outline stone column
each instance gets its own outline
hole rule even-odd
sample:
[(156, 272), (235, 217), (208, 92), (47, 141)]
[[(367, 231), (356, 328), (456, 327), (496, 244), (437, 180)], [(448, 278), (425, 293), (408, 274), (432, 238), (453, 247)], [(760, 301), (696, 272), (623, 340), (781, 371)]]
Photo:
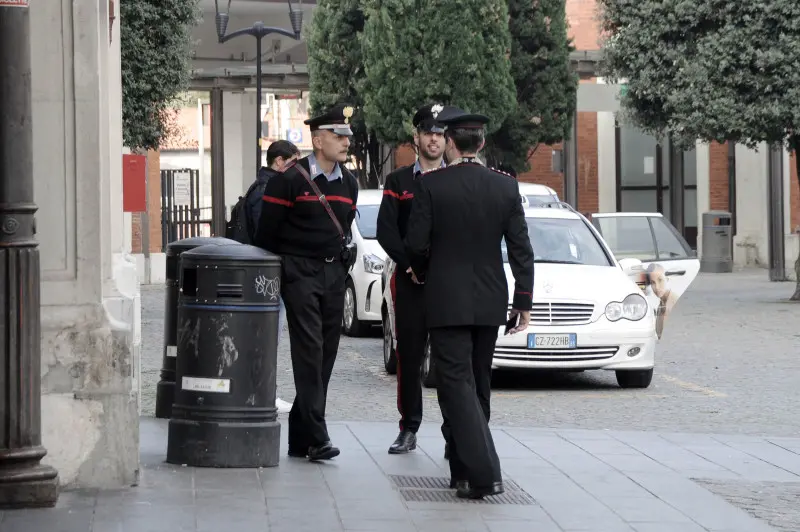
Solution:
[(71, 488), (122, 488), (139, 482), (138, 421), (139, 406), (138, 335), (140, 319), (135, 270), (123, 255), (119, 209), (121, 141), (118, 27), (125, 22), (118, 18), (109, 44), (109, 2), (93, 0), (38, 2), (31, 10), (32, 95), (35, 199), (41, 207), (38, 221), (41, 244), (42, 364), (42, 439), (49, 452), (44, 461), (58, 468), (61, 485)]
[(27, 5), (16, 7), (0, 7), (0, 71), (5, 73), (0, 78), (0, 284), (0, 409), (0, 508), (47, 507), (54, 506), (58, 496), (58, 476), (55, 469), (40, 463), (47, 451), (41, 444), (41, 391), (40, 370), (41, 360), (40, 271), (38, 244), (34, 237), (36, 230), (33, 185), (33, 154), (31, 104), (31, 62), (29, 42), (30, 28), (29, 11)]

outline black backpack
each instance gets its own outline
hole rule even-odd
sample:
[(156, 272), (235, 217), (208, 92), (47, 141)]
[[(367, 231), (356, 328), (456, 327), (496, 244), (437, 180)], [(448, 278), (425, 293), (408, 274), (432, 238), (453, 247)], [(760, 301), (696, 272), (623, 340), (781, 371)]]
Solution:
[(237, 202), (232, 209), (231, 214), (231, 218), (226, 227), (225, 237), (244, 244), (254, 245), (257, 220), (253, 220), (253, 216), (249, 204), (248, 199), (255, 190), (262, 197), (266, 186), (266, 182), (256, 180), (249, 188), (244, 196), (240, 196)]

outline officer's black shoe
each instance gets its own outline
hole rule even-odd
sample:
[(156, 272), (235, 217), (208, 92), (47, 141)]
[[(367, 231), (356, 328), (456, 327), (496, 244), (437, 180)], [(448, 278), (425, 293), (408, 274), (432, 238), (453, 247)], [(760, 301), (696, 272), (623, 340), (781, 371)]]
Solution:
[(298, 458), (306, 458), (308, 455), (308, 451), (300, 448), (292, 448), (290, 447), (288, 451), (288, 455), (289, 457)]
[(495, 496), (504, 493), (504, 487), (502, 482), (494, 482), (491, 486), (483, 487), (474, 487), (468, 482), (458, 482), (456, 495), (460, 498), (467, 499), (482, 499), (486, 496)]
[(389, 449), (389, 454), (405, 454), (416, 449), (416, 443), (417, 441), (416, 436), (413, 432), (406, 430), (401, 431), (396, 439)]
[(449, 487), (450, 489), (465, 490), (469, 490), (469, 482), (466, 480), (456, 480), (451, 478)]
[(445, 445), (444, 454), (444, 458), (445, 460), (449, 460), (450, 458), (450, 452), (449, 445), (447, 442)]
[(330, 441), (329, 441), (319, 445), (309, 447), (307, 455), (310, 461), (328, 460), (340, 455), (340, 450), (336, 447), (334, 447)]

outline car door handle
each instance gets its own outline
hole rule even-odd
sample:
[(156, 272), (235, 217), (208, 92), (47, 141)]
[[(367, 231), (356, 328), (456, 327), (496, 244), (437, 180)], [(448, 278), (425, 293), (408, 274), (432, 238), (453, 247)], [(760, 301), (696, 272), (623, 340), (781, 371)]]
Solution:
[(666, 271), (666, 275), (669, 276), (682, 276), (686, 274), (686, 270), (682, 270), (672, 269), (674, 270), (670, 270)]

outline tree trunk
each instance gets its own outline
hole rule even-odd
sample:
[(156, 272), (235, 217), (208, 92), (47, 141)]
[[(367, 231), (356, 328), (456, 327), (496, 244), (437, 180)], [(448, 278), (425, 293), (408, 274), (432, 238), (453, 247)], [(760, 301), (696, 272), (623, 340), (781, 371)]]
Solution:
[(380, 175), (382, 171), (382, 164), (380, 144), (374, 134), (370, 134), (366, 150), (369, 160), (369, 166), (367, 169), (367, 188), (374, 189), (379, 188), (380, 180)]
[[(796, 174), (798, 180), (798, 184), (800, 184), (800, 135), (795, 135), (791, 137), (790, 142), (791, 148), (794, 153)], [(800, 301), (800, 252), (794, 266), (796, 281), (796, 286), (795, 291), (790, 300), (795, 301)]]

